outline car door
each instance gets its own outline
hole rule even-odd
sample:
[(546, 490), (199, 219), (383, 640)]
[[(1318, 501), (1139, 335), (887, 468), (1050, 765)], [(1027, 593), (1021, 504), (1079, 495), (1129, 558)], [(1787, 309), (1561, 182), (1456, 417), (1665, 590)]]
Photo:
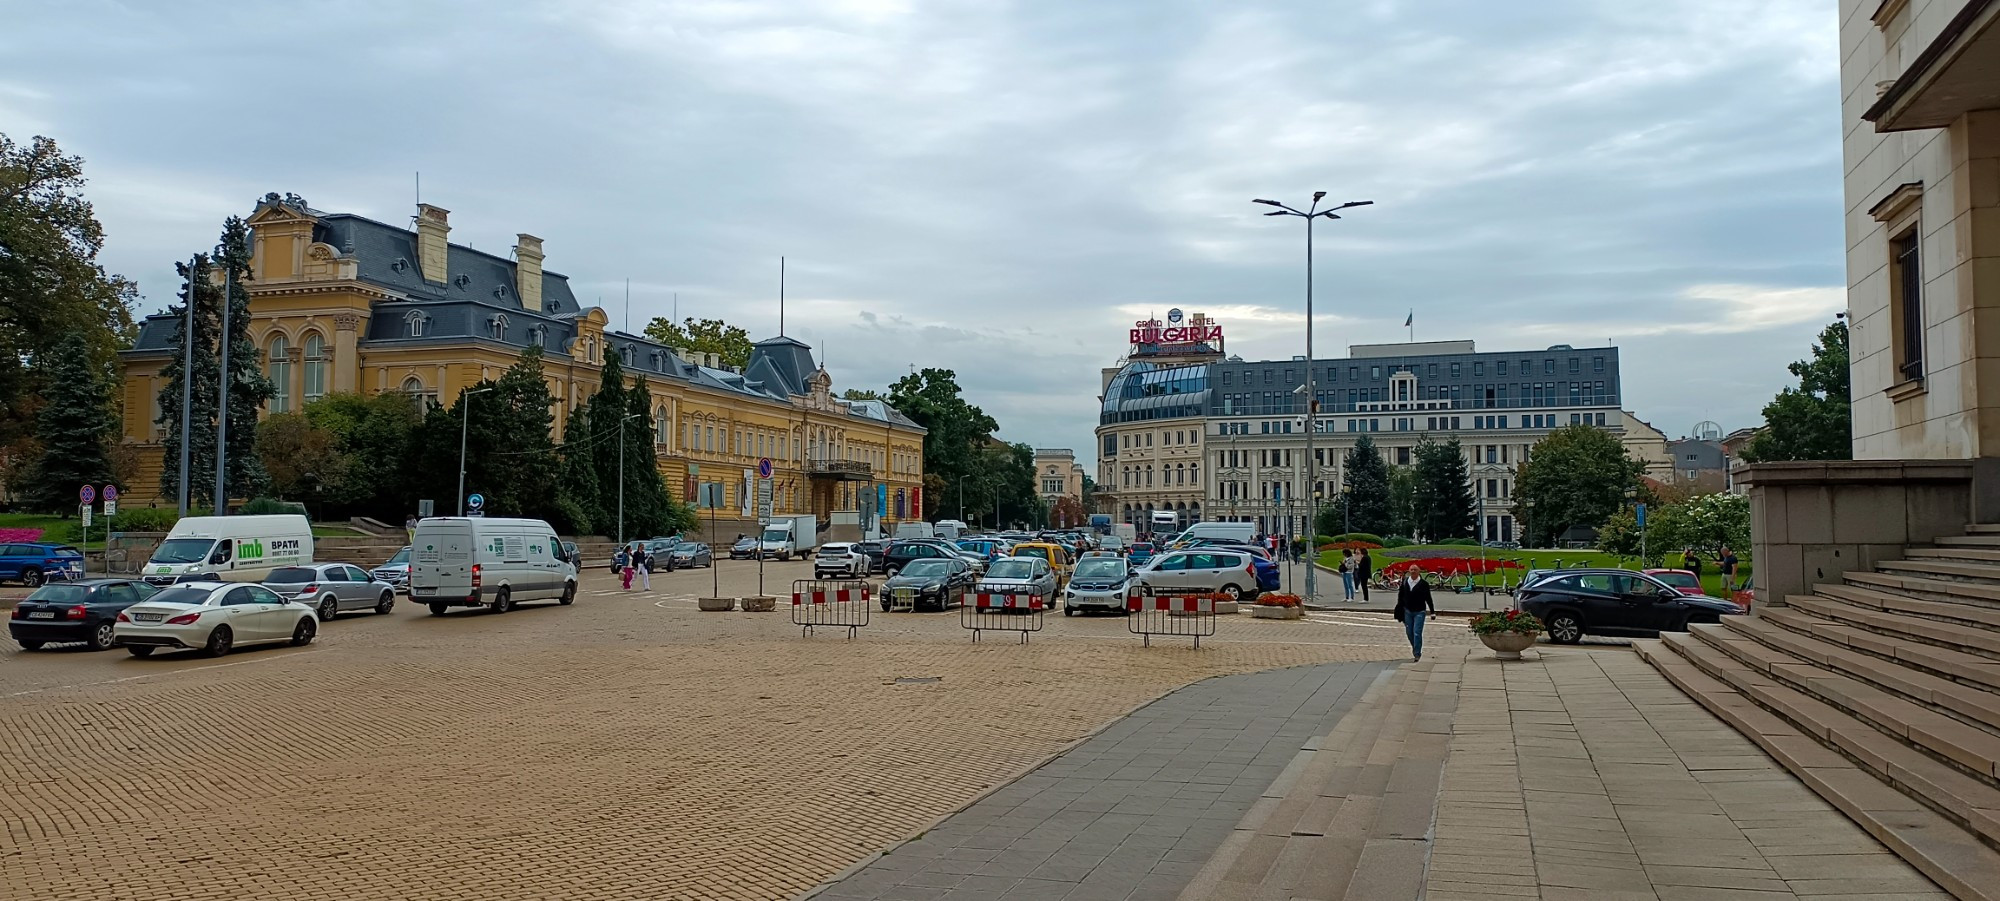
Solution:
[(342, 608), (371, 609), (378, 599), (375, 586), (366, 572), (352, 565), (342, 565), (343, 580), (341, 588)]
[(0, 545), (0, 581), (18, 581), (21, 577), (22, 563), (26, 560), (22, 545)]
[(1160, 557), (1156, 566), (1146, 574), (1145, 582), (1148, 587), (1160, 592), (1177, 592), (1186, 589), (1189, 575), (1188, 568), (1191, 564), (1190, 555), (1182, 552), (1173, 552)]
[[(270, 618), (264, 614), (270, 613), (270, 605), (259, 595), (251, 590), (262, 586), (241, 585), (227, 590), (218, 601), (213, 601), (224, 623), (230, 627), (237, 645), (267, 640), (271, 629)], [(263, 593), (277, 599), (276, 594), (264, 589)]]
[(243, 586), (251, 594), (249, 603), (255, 610), (255, 616), (264, 640), (289, 639), (299, 619), (299, 611), (287, 599), (260, 585)]
[(93, 617), (101, 619), (115, 619), (118, 613), (139, 601), (141, 596), (131, 583), (113, 583), (102, 588), (93, 594)]
[(1632, 629), (1655, 631), (1676, 628), (1685, 611), (1679, 592), (1640, 576), (1620, 576), (1620, 596)]
[(1593, 634), (1627, 634), (1634, 628), (1645, 629), (1643, 625), (1635, 624), (1633, 610), (1623, 596), (1624, 577), (1610, 573), (1582, 573), (1564, 580), (1564, 585), (1576, 606), (1583, 615), (1585, 627)]

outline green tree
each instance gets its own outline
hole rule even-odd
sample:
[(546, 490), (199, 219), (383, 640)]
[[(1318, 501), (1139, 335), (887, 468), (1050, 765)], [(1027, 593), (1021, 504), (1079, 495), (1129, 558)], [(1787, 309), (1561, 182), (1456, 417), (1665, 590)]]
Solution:
[(1396, 467), (1389, 470), (1388, 515), (1388, 526), (1383, 535), (1405, 537), (1415, 540), (1419, 524), (1417, 499), (1419, 482), (1417, 474), (1412, 467)]
[[(168, 346), (174, 349), (161, 371), (158, 424), (163, 428), (161, 494), (178, 498), (182, 435), (183, 384), (187, 384), (188, 411), (189, 507), (207, 506), (214, 473), (215, 428), (220, 368), (216, 350), (219, 341), (221, 289), (210, 283), (211, 259), (199, 254), (187, 262), (176, 264), (183, 283), (179, 293), (181, 303), (167, 308), (175, 329)], [(193, 305), (192, 367), (188, 367), (188, 308)]]
[(659, 471), (655, 447), (656, 430), (652, 416), (653, 404), (648, 386), (643, 378), (636, 378), (624, 395), (630, 418), (624, 421), (627, 456), (625, 468), (627, 535), (655, 536), (675, 534), (695, 528), (696, 522), (693, 509), (674, 502)]
[[(1392, 533), (1389, 469), (1369, 436), (1364, 433), (1345, 456), (1342, 474), (1342, 492), (1337, 502), (1329, 507), (1328, 514), (1322, 517), (1329, 524), (1348, 523), (1353, 531), (1381, 534)], [(1326, 533), (1333, 534), (1350, 530), (1343, 528), (1325, 528)]]
[(1635, 512), (1631, 506), (1624, 506), (1600, 527), (1597, 545), (1600, 550), (1621, 557), (1641, 557), (1643, 550), (1645, 559), (1641, 562), (1648, 566), (1656, 566), (1661, 559), (1665, 543), (1656, 543), (1659, 512), (1663, 508), (1656, 508), (1649, 514), (1648, 533), (1643, 538), (1637, 526)]
[(648, 338), (671, 347), (679, 348), (685, 352), (718, 354), (725, 364), (741, 368), (747, 366), (753, 345), (745, 330), (717, 319), (699, 319), (688, 317), (679, 325), (664, 317), (657, 317), (645, 327), (644, 332)]
[(879, 392), (871, 389), (854, 389), (850, 388), (842, 392), (841, 398), (848, 401), (868, 401), (873, 400), (877, 401), (886, 400), (885, 396)]
[[(416, 511), (415, 485), (408, 475), (414, 437), (422, 418), (415, 399), (399, 393), (376, 394), (332, 393), (308, 404), (302, 412), (309, 422), (331, 434), (343, 464), (335, 480), (322, 475), (322, 500), (394, 524)], [(277, 453), (266, 451), (262, 454), (275, 482)], [(280, 496), (289, 496), (280, 488)]]
[(83, 164), (80, 158), (63, 154), (52, 139), (37, 136), (25, 147), (0, 133), (0, 458), (29, 456), (48, 371), (33, 362), (72, 336), (81, 336), (87, 345), (89, 364), (101, 381), (115, 377), (115, 351), (129, 346), (136, 332), (130, 308), (136, 297), (136, 286), (122, 277), (106, 273), (96, 260), (105, 239), (91, 204), (83, 198)]
[(544, 378), (540, 348), (532, 346), (497, 379), (483, 380), (462, 391), (449, 410), (433, 405), (412, 439), (414, 496), (436, 499), (443, 515), (456, 515), (461, 428), (465, 436), (465, 494), (483, 494), (487, 515), (558, 519), (556, 479), (550, 477), (557, 460), (551, 434), (554, 402)]
[[(607, 355), (600, 376), (599, 389), (584, 403), (585, 417), (588, 424), (587, 445), (596, 482), (600, 487), (595, 506), (589, 508), (590, 520), (608, 536), (619, 539), (621, 521), (626, 527), (624, 538), (636, 533), (630, 518), (621, 518), (618, 502), (618, 487), (620, 483), (620, 432), (622, 418), (629, 408), (621, 362), (617, 355)], [(578, 436), (572, 435), (565, 439), (572, 447), (578, 443)], [(632, 453), (627, 432), (626, 455)], [(650, 462), (650, 452), (644, 456)]]
[[(187, 307), (193, 304), (194, 338), (190, 414), (190, 504), (210, 504), (214, 484), (218, 391), (222, 378), (220, 348), (228, 340), (230, 380), (227, 492), (231, 497), (256, 497), (269, 487), (262, 458), (256, 453), (258, 411), (273, 394), (273, 384), (262, 374), (258, 355), (248, 333), (250, 318), (245, 284), (249, 277), (250, 250), (247, 229), (240, 218), (229, 217), (213, 254), (200, 255), (177, 267), (183, 277), (182, 304), (168, 309), (175, 323), (174, 352), (162, 370), (164, 385), (160, 395), (161, 423), (164, 427), (162, 490), (169, 495), (178, 492), (181, 431), (181, 403)], [(229, 305), (229, 335), (222, 335), (223, 304)]]
[[(1028, 502), (1008, 487), (1021, 477), (989, 454), (998, 423), (978, 407), (964, 400), (953, 370), (928, 368), (901, 378), (890, 387), (888, 401), (897, 410), (927, 430), (924, 440), (925, 514), (932, 515), (942, 507), (936, 502), (955, 495), (963, 481), (968, 519), (992, 511), (995, 497), (1008, 514), (1019, 516), (1040, 501)], [(1024, 485), (1030, 498), (1034, 496), (1032, 454), (1030, 449)]]
[(599, 507), (600, 491), (590, 440), (588, 404), (574, 406), (565, 423), (564, 444), (559, 453), (558, 490), (559, 502), (566, 524), (558, 525), (559, 529), (567, 528), (570, 534), (591, 534), (602, 530), (592, 514)]
[(1518, 507), (1525, 510), (1525, 543), (1553, 542), (1573, 526), (1598, 527), (1608, 521), (1624, 502), (1626, 491), (1640, 489), (1644, 464), (1628, 456), (1622, 444), (1609, 433), (1590, 425), (1574, 424), (1550, 433), (1531, 448), (1528, 460), (1517, 467), (1515, 496)]
[(281, 498), (292, 499), (324, 496), (318, 489), (324, 484), (330, 486), (331, 493), (344, 494), (348, 481), (348, 459), (339, 448), (340, 436), (332, 430), (314, 423), (307, 413), (273, 413), (258, 424), (258, 452), (264, 457), (263, 464), (269, 476), (272, 490)]
[(1735, 549), (1741, 557), (1747, 557), (1750, 546), (1750, 505), (1747, 496), (1717, 493), (1694, 497), (1683, 503), (1662, 508), (1657, 514), (1649, 516), (1649, 550), (1661, 553), (1692, 548), (1704, 552), (1712, 561), (1723, 546)]
[(1852, 429), (1849, 360), (1849, 335), (1846, 321), (1837, 320), (1822, 330), (1811, 350), (1811, 358), (1788, 364), (1788, 370), (1800, 380), (1797, 388), (1785, 387), (1763, 410), (1766, 424), (1741, 452), (1741, 459), (1752, 462), (1852, 459)]
[[(240, 217), (228, 216), (212, 260), (228, 274), (228, 334), (220, 339), (228, 341), (229, 380), (226, 491), (231, 497), (252, 498), (263, 495), (270, 485), (263, 461), (256, 449), (258, 414), (275, 392), (274, 384), (262, 373), (261, 359), (249, 333), (251, 318), (246, 284), (250, 279), (251, 249), (248, 228)], [(218, 308), (222, 300), (222, 288), (218, 287)]]
[(79, 487), (85, 484), (99, 486), (113, 480), (113, 469), (108, 450), (117, 437), (108, 383), (92, 360), (90, 346), (82, 334), (72, 334), (34, 360), (45, 388), (44, 401), (37, 415), (36, 438), (44, 451), (30, 481), (26, 500), (32, 508), (51, 513), (75, 511)]
[(1462, 447), (1456, 438), (1437, 444), (1425, 437), (1420, 439), (1414, 453), (1416, 482), (1414, 492), (1416, 530), (1426, 541), (1435, 542), (1473, 536), (1477, 513), (1476, 500), (1471, 487), (1469, 469)]

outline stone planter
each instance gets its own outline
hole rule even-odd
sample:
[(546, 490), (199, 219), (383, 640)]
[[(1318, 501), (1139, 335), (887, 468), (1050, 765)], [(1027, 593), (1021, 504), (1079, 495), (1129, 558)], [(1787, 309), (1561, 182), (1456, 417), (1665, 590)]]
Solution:
[(1214, 613), (1218, 615), (1237, 615), (1240, 611), (1240, 606), (1238, 601), (1215, 601), (1213, 603)]
[(762, 596), (749, 596), (741, 599), (742, 609), (747, 612), (770, 612), (775, 609), (777, 597), (764, 595)]
[(733, 597), (721, 598), (702, 597), (698, 599), (698, 606), (701, 611), (710, 612), (730, 611), (734, 609), (737, 599)]
[(1497, 659), (1505, 661), (1517, 661), (1522, 659), (1521, 652), (1535, 644), (1538, 634), (1523, 632), (1480, 633), (1479, 638), (1488, 648), (1494, 651)]
[(1251, 605), (1250, 609), (1251, 615), (1255, 618), (1285, 620), (1297, 620), (1303, 618), (1303, 609), (1299, 607), (1273, 606), (1262, 605)]

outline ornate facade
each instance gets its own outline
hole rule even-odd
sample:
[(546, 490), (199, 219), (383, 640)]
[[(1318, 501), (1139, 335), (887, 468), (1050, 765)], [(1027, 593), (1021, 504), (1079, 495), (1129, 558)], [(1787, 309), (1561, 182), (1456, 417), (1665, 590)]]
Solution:
[[(392, 393), (449, 404), (464, 388), (501, 374), (531, 346), (541, 347), (558, 433), (572, 408), (596, 391), (607, 356), (616, 354), (628, 377), (644, 379), (655, 403), (655, 460), (676, 499), (687, 501), (704, 482), (722, 485), (724, 515), (752, 516), (758, 459), (769, 458), (773, 464), (775, 514), (850, 511), (889, 522), (917, 513), (924, 430), (882, 402), (846, 402), (832, 395), (832, 379), (803, 342), (782, 336), (758, 342), (743, 369), (610, 328), (603, 310), (578, 303), (565, 276), (545, 270), (542, 239), (519, 234), (510, 259), (449, 242), (449, 211), (421, 203), (411, 230), (348, 214), (312, 210), (300, 197), (271, 194), (251, 214), (250, 335), (278, 391), (265, 412), (291, 412), (329, 392)], [(174, 318), (157, 314), (146, 319), (133, 349), (124, 353), (124, 441), (138, 447), (144, 470), (127, 491), (128, 503), (172, 502), (159, 496), (162, 429), (157, 423), (162, 366), (176, 353)]]

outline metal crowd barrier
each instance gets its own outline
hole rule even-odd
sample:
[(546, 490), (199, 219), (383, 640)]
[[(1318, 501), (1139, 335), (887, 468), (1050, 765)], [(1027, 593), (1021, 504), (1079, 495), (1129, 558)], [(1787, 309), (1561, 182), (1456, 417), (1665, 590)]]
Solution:
[(1047, 603), (1041, 595), (991, 594), (979, 593), (967, 596), (967, 602), (960, 607), (961, 627), (972, 631), (973, 639), (977, 643), (983, 630), (1016, 631), (1021, 634), (1021, 644), (1027, 644), (1030, 632), (1042, 631)]
[(802, 628), (802, 637), (811, 635), (816, 627), (846, 628), (849, 640), (855, 637), (858, 629), (869, 625), (871, 592), (869, 583), (861, 581), (844, 581), (803, 579), (794, 581), (791, 623)]
[(1142, 635), (1144, 646), (1150, 647), (1150, 640), (1154, 635), (1192, 637), (1197, 649), (1201, 638), (1215, 635), (1217, 618), (1212, 598), (1202, 596), (1134, 595), (1127, 598), (1128, 626), (1130, 633)]

